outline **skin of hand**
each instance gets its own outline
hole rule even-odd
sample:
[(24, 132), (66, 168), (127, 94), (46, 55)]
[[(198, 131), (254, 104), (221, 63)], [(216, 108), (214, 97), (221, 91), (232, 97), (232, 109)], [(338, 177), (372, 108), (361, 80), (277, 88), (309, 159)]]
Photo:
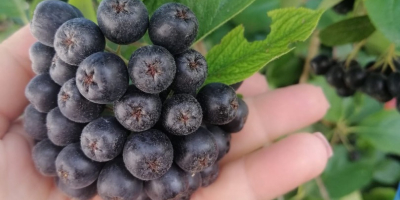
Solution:
[[(332, 149), (322, 133), (306, 133), (288, 134), (305, 127), (317, 121), (323, 117), (328, 109), (329, 105), (321, 89), (317, 87), (305, 84), (292, 86), (267, 92), (268, 88), (264, 75), (255, 74), (244, 82), (238, 92), (243, 94), (250, 111), (246, 125), (240, 133), (232, 134), (231, 150), (225, 158), (221, 161), (219, 177), (215, 183), (206, 188), (199, 189), (191, 198), (195, 200), (230, 200), (234, 199), (247, 200), (265, 200), (275, 198), (318, 176), (324, 169), (328, 160), (332, 155)], [(62, 200), (68, 198), (59, 191), (55, 186), (52, 178), (42, 176), (36, 171), (31, 158), (31, 150), (33, 142), (23, 130), (21, 114), (28, 103), (24, 95), (25, 86), (34, 75), (32, 71), (28, 53), (29, 47), (36, 41), (29, 32), (29, 27), (24, 27), (0, 45), (0, 199)], [(98, 196), (93, 199), (101, 200)]]

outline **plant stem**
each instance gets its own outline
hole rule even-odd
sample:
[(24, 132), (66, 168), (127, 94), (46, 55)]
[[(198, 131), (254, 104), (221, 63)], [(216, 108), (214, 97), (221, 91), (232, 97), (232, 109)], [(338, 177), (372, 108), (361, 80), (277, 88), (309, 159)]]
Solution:
[(315, 30), (311, 38), (310, 45), (308, 51), (307, 57), (303, 68), (303, 71), (300, 78), (299, 82), (302, 83), (306, 83), (308, 80), (309, 79), (310, 67), (311, 60), (317, 55), (320, 45), (320, 41), (318, 36), (319, 34), (319, 32)]
[(118, 45), (116, 52), (116, 54), (120, 56), (121, 54), (121, 45)]
[(361, 48), (365, 45), (366, 41), (367, 40), (364, 40), (360, 42), (355, 45), (353, 51), (351, 52), (346, 60), (345, 64), (346, 68), (348, 68), (351, 62), (357, 55)]
[(111, 53), (117, 54), (115, 53), (117, 52), (108, 46), (106, 46), (105, 49), (107, 51)]
[(319, 175), (316, 179), (315, 177), (315, 180), (319, 189), (319, 191), (321, 195), (321, 197), (325, 200), (331, 200), (331, 199), (327, 190), (320, 176)]
[[(107, 47), (106, 45), (105, 50), (111, 53), (113, 53), (117, 55), (124, 61), (127, 66), (128, 63), (130, 61), (125, 58), (119, 53), (118, 52), (118, 48), (117, 51), (114, 50), (108, 46)], [(117, 47), (120, 48), (120, 45)]]
[(196, 43), (193, 48), (197, 51), (200, 52), (204, 57), (207, 53), (207, 50), (203, 41), (200, 41)]

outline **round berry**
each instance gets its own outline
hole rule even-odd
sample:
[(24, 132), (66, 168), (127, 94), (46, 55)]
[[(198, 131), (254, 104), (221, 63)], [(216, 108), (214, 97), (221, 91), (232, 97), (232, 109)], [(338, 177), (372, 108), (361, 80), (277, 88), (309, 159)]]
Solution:
[(95, 161), (100, 162), (110, 161), (119, 155), (122, 151), (127, 137), (130, 132), (123, 128), (114, 117), (101, 117), (91, 122), (83, 129), (80, 142), (82, 150), (87, 157)]
[(393, 97), (390, 93), (389, 91), (387, 79), (384, 75), (375, 73), (370, 73), (367, 77), (367, 78), (363, 87), (363, 91), (374, 98), (381, 102), (385, 102), (390, 101)]
[(400, 73), (398, 72), (393, 72), (388, 78), (388, 88), (392, 96), (397, 97), (399, 97), (400, 95)]
[(53, 58), (52, 63), (50, 67), (50, 72), (49, 72), (52, 79), (55, 82), (61, 86), (67, 81), (75, 77), (78, 67), (73, 65), (70, 65), (61, 60), (56, 54)]
[(198, 23), (197, 19), (195, 15), (189, 8), (182, 4), (178, 3), (166, 3), (157, 9), (152, 16), (150, 20), (149, 31), (149, 35), (152, 42), (156, 45), (162, 46), (169, 50), (173, 54), (178, 54), (183, 52), (191, 46), (195, 39), (197, 35), (198, 29)]
[(333, 65), (330, 70), (326, 73), (325, 77), (326, 77), (328, 83), (334, 87), (338, 88), (342, 88), (346, 87), (345, 80), (345, 71), (342, 65), (340, 64), (335, 64), (337, 65)]
[(36, 42), (30, 47), (29, 52), (29, 56), (32, 63), (32, 70), (37, 74), (49, 73), (49, 69), (52, 63), (52, 59), (55, 53), (54, 48), (44, 45), (40, 42)]
[(25, 89), (25, 95), (30, 102), (39, 112), (43, 112), (46, 113), (57, 106), (57, 95), (60, 89), (60, 86), (54, 82), (51, 78), (49, 74), (42, 74), (34, 77), (28, 84)]
[(169, 87), (173, 81), (176, 71), (176, 67), (175, 62), (173, 57), (165, 48), (158, 46), (146, 46), (140, 48), (133, 53), (130, 59), (128, 66), (129, 74), (133, 84), (139, 89), (144, 92), (153, 94), (161, 92)]
[(87, 123), (99, 117), (103, 110), (104, 106), (100, 104), (93, 103), (83, 97), (80, 93), (76, 85), (75, 79), (73, 78), (66, 82), (62, 87), (58, 95), (58, 105), (60, 110), (63, 115), (72, 121), (80, 123)]
[(135, 132), (139, 132), (147, 130), (151, 128), (156, 124), (159, 119), (161, 114), (162, 104), (161, 100), (157, 95), (144, 93), (138, 90), (134, 86), (130, 86), (124, 96), (120, 99), (114, 103), (114, 114), (118, 121), (127, 129)]
[(348, 87), (343, 87), (345, 88), (337, 88), (336, 91), (338, 95), (338, 96), (343, 97), (348, 97), (353, 96), (356, 92), (357, 91)]
[(366, 79), (367, 74), (368, 73), (359, 66), (351, 66), (345, 73), (345, 80), (346, 86), (354, 90), (362, 87)]
[(217, 161), (220, 160), (229, 152), (230, 148), (231, 134), (224, 131), (224, 130), (217, 126), (209, 125), (211, 126), (207, 126), (207, 128), (213, 137), (216, 142), (218, 150), (218, 154)]
[(141, 0), (128, 0), (124, 1), (116, 0), (103, 0), (100, 4), (97, 11), (97, 18), (99, 26), (106, 38), (115, 43), (120, 44), (129, 44), (138, 41), (146, 33), (149, 23), (149, 19), (148, 12), (146, 7)]
[(333, 9), (336, 13), (344, 15), (348, 13), (353, 10), (354, 6), (355, 0), (344, 0), (334, 6)]
[(29, 104), (25, 109), (24, 114), (24, 129), (27, 134), (33, 138), (37, 140), (42, 140), (47, 138), (46, 117), (47, 113), (42, 113), (36, 110), (33, 105)]
[(202, 109), (200, 105), (194, 97), (190, 95), (186, 94), (177, 94), (168, 99), (164, 102), (162, 114), (162, 123), (165, 130), (172, 134), (177, 135), (187, 135), (192, 133), (197, 130), (200, 126), (202, 122), (203, 115), (202, 114)]
[(196, 174), (188, 176), (189, 180), (188, 185), (188, 189), (187, 189), (179, 200), (190, 200), (191, 195), (199, 188), (201, 187), (202, 182), (200, 173), (196, 173)]
[(103, 52), (99, 52), (91, 55), (81, 62), (77, 71), (76, 76), (76, 80), (77, 86), (81, 94), (87, 99), (95, 103), (102, 104), (108, 104), (112, 103), (122, 97), (128, 88), (129, 82), (128, 72), (125, 64), (123, 60), (118, 56), (114, 54), (110, 53)]
[(235, 133), (240, 132), (243, 128), (247, 120), (247, 118), (249, 114), (249, 110), (247, 105), (242, 99), (238, 98), (239, 105), (237, 111), (236, 117), (230, 122), (227, 124), (219, 126), (225, 131), (229, 133)]
[(75, 189), (69, 187), (61, 181), (60, 180), (57, 176), (55, 179), (55, 180), (57, 188), (63, 192), (64, 194), (73, 199), (80, 200), (89, 200), (93, 198), (97, 193), (97, 186), (96, 182), (93, 183), (86, 187)]
[(46, 139), (45, 139), (36, 144), (33, 148), (32, 153), (32, 157), (34, 164), (36, 168), (42, 175), (47, 176), (56, 176), (56, 172), (55, 161), (57, 157), (57, 156), (62, 149), (62, 147), (59, 147), (53, 144), (50, 140)]
[(205, 169), (201, 172), (200, 173), (202, 181), (202, 187), (206, 187), (212, 184), (218, 178), (219, 172), (219, 167), (217, 163), (215, 163), (215, 164)]
[(311, 69), (316, 75), (324, 75), (328, 72), (332, 65), (331, 61), (329, 57), (325, 55), (319, 55), (312, 59), (310, 63)]
[(93, 22), (87, 19), (83, 18), (76, 18), (70, 20), (66, 22), (57, 30), (54, 41), (54, 47), (57, 54), (63, 61), (71, 65), (79, 65), (85, 58), (94, 53), (103, 51), (105, 47), (105, 39), (99, 27)]
[(203, 111), (204, 120), (210, 124), (221, 125), (226, 124), (232, 121), (236, 116), (237, 110), (239, 106), (236, 94), (234, 90), (230, 86), (220, 83), (212, 83), (205, 86), (201, 89), (197, 95), (197, 99), (201, 106)]
[(130, 172), (137, 178), (144, 180), (151, 180), (156, 179), (160, 177), (166, 173), (171, 166), (173, 161), (173, 149), (172, 145), (170, 141), (166, 135), (160, 131), (153, 129), (138, 133), (133, 133), (128, 139), (125, 145), (123, 152), (123, 157), (125, 165)]

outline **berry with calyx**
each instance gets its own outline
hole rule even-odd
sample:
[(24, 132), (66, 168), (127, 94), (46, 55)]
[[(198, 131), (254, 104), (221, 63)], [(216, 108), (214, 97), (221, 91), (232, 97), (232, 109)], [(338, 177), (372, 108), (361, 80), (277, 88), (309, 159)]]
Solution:
[(345, 71), (343, 67), (340, 63), (336, 63), (338, 64), (333, 64), (330, 69), (325, 75), (327, 82), (332, 86), (338, 88), (342, 88), (346, 87), (345, 80)]
[(75, 77), (78, 67), (73, 65), (70, 65), (61, 60), (56, 54), (53, 58), (49, 73), (53, 81), (60, 85), (61, 86), (67, 81)]
[(183, 195), (188, 190), (189, 184), (189, 177), (190, 175), (175, 165), (172, 165), (170, 169), (164, 175), (157, 179), (148, 181), (144, 183), (144, 189), (146, 193), (150, 198), (154, 200), (171, 199), (176, 199)]
[(176, 135), (187, 135), (192, 133), (197, 130), (200, 126), (202, 122), (202, 109), (200, 105), (197, 101), (192, 95), (186, 94), (177, 94), (166, 100), (163, 105), (162, 118), (162, 124), (165, 129), (169, 133)]
[(183, 136), (170, 136), (174, 149), (174, 160), (177, 165), (182, 169), (188, 172), (192, 173), (196, 173), (201, 171), (215, 163), (218, 157), (218, 147), (216, 142), (214, 138), (210, 132), (204, 127), (200, 127), (197, 131), (189, 135)]
[(82, 130), (83, 130), (85, 124), (77, 123), (70, 120), (63, 115), (58, 107), (50, 111), (47, 115), (46, 121), (47, 121), (46, 125), (48, 138), (56, 145), (61, 146), (66, 146), (69, 144), (79, 142)]
[(230, 122), (227, 124), (219, 126), (225, 131), (229, 133), (235, 133), (240, 132), (243, 128), (247, 120), (248, 114), (249, 114), (249, 110), (247, 104), (240, 98), (238, 98), (239, 105), (237, 111), (236, 117)]
[(129, 131), (122, 127), (114, 117), (102, 117), (93, 121), (86, 125), (82, 132), (80, 142), (82, 150), (87, 157), (95, 161), (100, 162), (104, 162), (109, 161), (115, 158), (122, 152), (124, 144), (129, 133)]
[(125, 167), (122, 158), (118, 158), (113, 161), (106, 164), (100, 173), (97, 181), (97, 185), (99, 196), (104, 200), (136, 200), (142, 192), (143, 185), (142, 181), (132, 176), (129, 171)]
[(150, 129), (156, 124), (160, 117), (162, 108), (162, 103), (158, 95), (144, 93), (140, 91), (133, 86), (129, 86), (128, 90), (123, 97), (114, 103), (114, 114), (118, 121), (127, 129), (136, 132), (144, 131)]
[(29, 104), (25, 109), (24, 114), (24, 129), (27, 134), (33, 138), (37, 140), (42, 140), (47, 138), (46, 117), (47, 113), (42, 113), (36, 110), (33, 105)]
[(400, 95), (400, 73), (398, 72), (393, 72), (388, 78), (388, 87), (391, 94), (395, 97), (399, 97)]
[(176, 67), (174, 59), (172, 55), (164, 48), (160, 46), (151, 45), (149, 46), (141, 47), (133, 53), (128, 64), (129, 75), (131, 79), (133, 84), (140, 90), (146, 93), (150, 93), (152, 94), (159, 93), (167, 89), (171, 84), (175, 76), (176, 71)]
[(201, 106), (203, 111), (204, 120), (211, 124), (217, 125), (221, 125), (226, 124), (232, 121), (236, 116), (237, 110), (239, 105), (235, 91), (229, 86), (221, 83), (210, 83), (202, 88), (197, 95), (197, 99)]
[(218, 154), (217, 161), (218, 161), (221, 159), (229, 152), (230, 148), (231, 134), (227, 132), (224, 131), (224, 130), (217, 126), (209, 125), (211, 126), (207, 126), (207, 128), (212, 135), (214, 139), (216, 142), (218, 150)]
[(333, 9), (336, 13), (344, 15), (353, 10), (354, 6), (355, 0), (344, 0), (334, 6)]
[(139, 0), (129, 0), (125, 1), (115, 0), (103, 0), (100, 4), (97, 11), (97, 18), (99, 26), (106, 38), (113, 42), (117, 44), (129, 44), (138, 41), (146, 33), (149, 23), (149, 18), (147, 9), (143, 2)]
[(191, 195), (199, 188), (201, 187), (202, 182), (200, 173), (197, 173), (193, 175), (189, 175), (188, 189), (187, 189), (179, 200), (190, 200)]
[(97, 162), (93, 161), (85, 156), (80, 147), (80, 143), (75, 143), (67, 146), (60, 152), (56, 159), (55, 163), (58, 177), (59, 177), (61, 182), (67, 186), (72, 189), (76, 189), (86, 187), (90, 185), (97, 180), (99, 174), (103, 165), (102, 163)]
[(29, 56), (32, 63), (32, 70), (37, 74), (49, 73), (49, 69), (52, 63), (52, 59), (55, 53), (54, 48), (44, 45), (40, 42), (36, 42), (30, 47), (29, 52)]
[(45, 139), (36, 144), (33, 148), (32, 153), (32, 157), (34, 164), (36, 168), (42, 175), (47, 176), (55, 176), (57, 175), (56, 171), (55, 162), (57, 156), (62, 149), (62, 147), (59, 147), (53, 144), (50, 140), (46, 139)]
[(331, 60), (328, 56), (324, 55), (319, 55), (312, 59), (310, 63), (311, 69), (316, 75), (324, 75), (328, 72), (332, 65)]
[(176, 68), (176, 73), (175, 78), (171, 86), (173, 91), (177, 93), (195, 94), (198, 89), (202, 86), (207, 76), (208, 67), (205, 58), (198, 52), (192, 49), (191, 49), (181, 54), (175, 56)]
[(370, 73), (367, 77), (367, 78), (363, 87), (363, 91), (367, 94), (381, 102), (385, 102), (390, 101), (393, 97), (390, 93), (389, 91), (387, 79), (384, 75), (375, 73)]
[(202, 181), (202, 187), (206, 187), (212, 184), (218, 178), (219, 172), (219, 167), (217, 163), (215, 163), (215, 164), (205, 169), (201, 172), (200, 173)]
[(173, 54), (178, 54), (183, 52), (189, 48), (194, 41), (197, 35), (198, 29), (198, 21), (195, 15), (189, 8), (182, 4), (178, 3), (166, 3), (157, 9), (154, 13), (150, 20), (149, 29), (149, 35), (151, 40), (153, 44), (165, 47), (169, 51)]
[(104, 105), (94, 103), (88, 100), (81, 95), (76, 85), (75, 79), (73, 77), (63, 85), (58, 95), (58, 106), (62, 114), (66, 117), (72, 121), (80, 123), (87, 123), (99, 117), (102, 112), (104, 108)]
[(63, 61), (69, 64), (78, 66), (85, 58), (94, 53), (103, 51), (105, 47), (105, 39), (99, 27), (93, 22), (87, 19), (83, 18), (76, 18), (70, 20), (66, 22), (57, 30), (54, 41), (54, 47), (57, 54)]
[(343, 87), (345, 88), (336, 88), (336, 92), (338, 96), (343, 97), (348, 97), (353, 96), (356, 92), (357, 91), (348, 87)]
[(124, 62), (120, 57), (114, 54), (105, 52), (99, 52), (91, 55), (82, 61), (80, 64), (76, 74), (76, 80), (77, 86), (81, 94), (87, 99), (95, 103), (102, 104), (109, 104), (121, 98), (127, 90), (129, 83), (128, 71)]
[(351, 66), (345, 73), (345, 80), (346, 86), (354, 90), (362, 87), (365, 81), (367, 76), (367, 72), (359, 66)]
[(153, 129), (138, 133), (132, 133), (129, 137), (125, 145), (123, 152), (123, 157), (125, 165), (132, 175), (142, 180), (151, 180), (156, 179), (160, 177), (166, 173), (171, 166), (173, 162), (173, 155), (174, 151), (171, 142), (167, 136), (163, 132)]
[(243, 83), (243, 81), (236, 83), (229, 86), (232, 87), (236, 92), (238, 90)]
[(64, 23), (69, 20), (74, 18), (83, 17), (82, 13), (77, 9), (73, 6), (61, 1), (53, 0), (49, 0), (47, 1), (43, 1), (39, 3), (34, 11), (31, 23), (30, 24), (30, 30), (34, 37), (47, 46), (53, 46), (54, 39), (57, 29)]
[(55, 179), (55, 182), (58, 189), (62, 191), (64, 194), (73, 199), (80, 200), (89, 200), (93, 198), (97, 193), (97, 186), (96, 182), (93, 183), (86, 187), (75, 189), (69, 187), (61, 181), (60, 180), (57, 176)]
[(57, 106), (57, 95), (60, 89), (60, 86), (54, 82), (51, 78), (49, 74), (45, 73), (47, 74), (41, 74), (34, 77), (28, 84), (25, 89), (25, 95), (30, 102), (35, 108), (37, 111), (42, 112), (46, 113)]

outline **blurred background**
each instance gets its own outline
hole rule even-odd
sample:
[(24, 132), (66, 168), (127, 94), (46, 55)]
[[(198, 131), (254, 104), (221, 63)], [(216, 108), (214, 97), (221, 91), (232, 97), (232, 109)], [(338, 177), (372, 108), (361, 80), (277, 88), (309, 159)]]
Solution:
[[(377, 1), (379, 6), (373, 6), (373, 0), (345, 0), (350, 5), (335, 6), (342, 0), (257, 0), (239, 14), (220, 27), (198, 44), (206, 50), (219, 43), (224, 35), (237, 26), (243, 24), (245, 28), (245, 36), (249, 41), (262, 40), (268, 36), (271, 21), (266, 13), (272, 10), (287, 7), (328, 8), (322, 17), (315, 32), (307, 41), (297, 44), (295, 50), (268, 64), (259, 72), (265, 75), (271, 88), (277, 88), (305, 82), (317, 85), (322, 87), (332, 107), (324, 119), (304, 130), (311, 132), (321, 131), (327, 136), (334, 148), (334, 156), (321, 176), (303, 185), (278, 199), (307, 200), (393, 200), (400, 177), (400, 114), (396, 111), (394, 101), (386, 104), (382, 104), (362, 93), (357, 93), (352, 97), (342, 98), (337, 95), (334, 89), (329, 86), (324, 78), (316, 76), (309, 72), (309, 61), (315, 56), (322, 53), (342, 61), (350, 57), (356, 59), (363, 67), (369, 62), (387, 56), (387, 51), (396, 47), (396, 42), (400, 41), (400, 23), (395, 24), (400, 17), (400, 0)], [(29, 24), (30, 18), (35, 7), (41, 0), (0, 0), (0, 43), (23, 25)], [(95, 9), (101, 0), (69, 0), (76, 6), (83, 11), (86, 17), (94, 16)], [(127, 46), (123, 51), (123, 55), (128, 56), (135, 50)]]

